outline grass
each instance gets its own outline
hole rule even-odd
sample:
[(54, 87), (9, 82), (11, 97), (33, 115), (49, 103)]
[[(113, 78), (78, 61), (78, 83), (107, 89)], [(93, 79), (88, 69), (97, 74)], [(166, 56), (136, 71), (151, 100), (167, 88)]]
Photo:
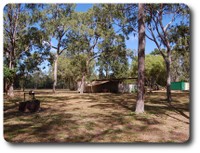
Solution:
[(67, 92), (63, 90), (59, 90), (55, 95), (49, 90), (36, 90), (36, 98), (41, 101), (41, 108), (39, 112), (33, 113), (22, 113), (18, 111), (18, 103), (23, 100), (23, 93), (17, 90), (16, 93), (15, 98), (11, 99), (4, 97), (4, 137), (7, 141), (19, 143), (20, 142), (30, 143), (47, 142), (104, 142), (126, 142), (130, 143), (139, 142), (150, 142), (167, 143), (172, 142), (179, 143), (187, 141), (189, 137), (189, 118), (189, 93), (172, 93), (173, 102), (170, 107), (165, 100), (165, 92), (159, 92), (145, 95), (145, 114), (135, 114), (133, 110), (135, 109), (136, 98), (136, 94), (123, 94), (101, 93), (90, 94), (86, 93), (82, 95), (74, 92)]

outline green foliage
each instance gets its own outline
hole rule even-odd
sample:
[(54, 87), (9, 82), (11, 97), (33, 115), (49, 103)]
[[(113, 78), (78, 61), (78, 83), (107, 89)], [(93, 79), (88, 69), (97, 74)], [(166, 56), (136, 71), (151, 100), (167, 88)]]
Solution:
[(185, 23), (185, 24), (180, 25), (170, 29), (170, 38), (171, 42), (175, 44), (173, 48), (172, 55), (172, 60), (173, 62), (171, 67), (172, 77), (172, 81), (180, 81), (184, 80), (185, 81), (189, 81), (190, 73), (190, 34), (189, 23)]
[[(128, 58), (132, 56), (133, 52), (127, 49), (125, 41), (131, 35), (137, 34), (137, 20), (138, 6), (135, 4), (94, 4), (93, 7), (86, 12), (75, 12), (75, 4), (7, 4), (4, 9), (4, 69), (4, 77), (11, 82), (16, 74), (18, 78), (25, 79), (30, 79), (35, 78), (33, 82), (37, 82), (36, 71), (39, 71), (39, 65), (46, 60), (53, 66), (55, 58), (55, 54), (62, 55), (58, 57), (58, 83), (63, 84), (71, 82), (72, 84), (82, 77), (83, 73), (87, 72), (87, 80), (91, 80), (97, 77), (94, 72), (99, 70), (99, 78), (120, 78), (129, 76), (129, 69)], [(163, 18), (166, 17), (166, 14), (178, 10), (174, 17), (186, 17), (179, 23), (170, 25), (167, 29), (167, 39), (170, 40), (170, 45), (173, 46), (172, 57), (172, 79), (185, 80), (189, 80), (189, 60), (190, 32), (188, 20), (189, 16), (188, 8), (184, 5), (174, 5), (163, 4)], [(146, 81), (150, 84), (154, 84), (153, 80), (160, 85), (165, 85), (165, 69), (164, 62), (161, 58), (160, 51), (167, 55), (165, 50), (155, 50), (151, 54), (146, 56)], [(161, 4), (146, 4), (146, 27), (152, 24), (152, 29), (156, 35), (156, 29), (153, 19), (158, 20), (159, 15), (158, 13), (161, 9)], [(161, 33), (155, 36), (162, 48), (165, 44), (161, 37), (165, 34), (161, 31), (161, 27), (157, 27)], [(137, 63), (134, 59), (131, 69), (132, 77), (137, 75)], [(41, 46), (44, 40), (54, 43), (48, 47)], [(12, 30), (16, 30), (15, 35)], [(12, 66), (8, 68), (10, 62)], [(46, 82), (52, 82), (51, 79)], [(64, 55), (60, 54), (64, 52)], [(46, 77), (40, 74), (44, 78)]]
[(14, 85), (18, 85), (19, 81), (20, 83), (24, 78), (27, 73), (32, 73), (40, 68), (37, 67), (45, 60), (48, 55), (48, 51), (43, 49), (42, 45), (42, 41), (46, 36), (44, 32), (40, 30), (37, 26), (38, 23), (33, 22), (32, 19), (34, 15), (35, 9), (38, 9), (38, 4), (33, 4), (32, 6), (24, 4), (7, 4), (4, 8), (4, 63), (5, 67), (4, 72), (6, 76), (6, 82), (14, 83)]
[(106, 50), (105, 51), (101, 53), (101, 55), (98, 59), (97, 66), (99, 66), (99, 78), (119, 78), (128, 77), (128, 59), (127, 50), (116, 47), (109, 47), (111, 48), (106, 48)]
[(77, 19), (73, 13), (74, 13), (75, 5), (73, 4), (44, 4), (43, 7), (42, 11), (38, 10), (38, 13), (41, 18), (39, 18), (40, 24), (41, 22), (40, 26), (44, 32), (48, 37), (49, 38), (43, 39), (43, 40), (51, 42), (52, 39), (56, 39), (56, 44), (55, 48), (56, 48), (58, 54), (61, 54), (64, 49), (65, 51), (67, 40), (67, 33), (71, 31), (75, 26), (76, 20), (74, 19)]
[[(83, 74), (86, 70), (85, 70), (86, 68), (87, 54), (83, 54), (75, 55), (72, 57), (66, 57), (64, 53), (63, 56), (62, 54), (58, 59), (58, 79), (59, 77), (58, 85), (59, 87), (59, 84), (65, 84), (65, 87), (72, 89), (76, 89), (77, 82), (79, 79), (80, 81)], [(91, 75), (87, 76), (86, 80), (89, 81), (90, 81), (95, 78), (94, 73), (93, 75), (94, 69), (94, 62), (91, 62), (89, 69), (90, 68)]]
[(42, 72), (38, 70), (35, 70), (32, 74), (26, 75), (23, 79), (19, 80), (18, 85), (16, 83), (15, 86), (17, 88), (38, 89), (47, 89), (52, 88), (52, 85), (53, 81), (50, 76), (49, 74), (45, 74)]
[(10, 70), (12, 69), (10, 69), (6, 66), (4, 66), (3, 69), (4, 76), (4, 80), (6, 80), (8, 84), (9, 83), (10, 83), (14, 81), (14, 79), (16, 71), (15, 69)]
[[(112, 17), (112, 22), (113, 20), (114, 24), (118, 25), (128, 40), (129, 38), (129, 34), (132, 34), (133, 32), (134, 36), (137, 32), (137, 27), (138, 5), (136, 4), (115, 4), (109, 5), (110, 4), (105, 4), (105, 5), (103, 5), (110, 13)], [(106, 5), (107, 5), (107, 7), (105, 7)]]
[(58, 60), (58, 77), (62, 80), (66, 80), (72, 78), (73, 78), (73, 81), (77, 81), (82, 75), (82, 71), (83, 72), (85, 71), (86, 63), (86, 56), (82, 55), (78, 55), (80, 56), (76, 56), (72, 58), (68, 58), (64, 56), (60, 56)]
[[(146, 83), (148, 86), (152, 86), (156, 84), (163, 86), (166, 84), (166, 73), (165, 64), (162, 56), (160, 55), (146, 55), (145, 60), (145, 77)], [(137, 77), (137, 70), (138, 68), (137, 59), (136, 57), (132, 64), (132, 76)]]
[(181, 51), (173, 50), (172, 53), (172, 58), (173, 62), (171, 66), (172, 80), (174, 82), (181, 81), (185, 81), (189, 82), (190, 78), (190, 61), (189, 56), (190, 58), (190, 52), (186, 51)]
[(170, 29), (170, 39), (172, 43), (177, 44), (174, 46), (174, 50), (176, 50), (180, 52), (187, 52), (189, 51), (190, 43), (190, 30), (189, 25), (185, 24), (181, 24), (183, 25), (179, 25)]
[[(160, 51), (156, 48), (149, 54), (152, 55), (160, 55)], [(162, 54), (166, 54), (166, 50), (165, 49), (161, 49), (161, 51), (164, 53)]]

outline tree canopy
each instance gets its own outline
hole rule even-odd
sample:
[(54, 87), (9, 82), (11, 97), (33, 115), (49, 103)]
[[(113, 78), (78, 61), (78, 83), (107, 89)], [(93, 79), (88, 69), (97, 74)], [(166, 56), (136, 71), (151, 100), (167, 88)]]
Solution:
[[(40, 73), (42, 79), (47, 80), (51, 85), (42, 85), (48, 87), (63, 87), (75, 89), (75, 84), (84, 77), (85, 81), (90, 81), (94, 79), (134, 77), (137, 72), (137, 57), (133, 57), (133, 51), (137, 48), (127, 48), (127, 40), (132, 36), (136, 36), (139, 34), (138, 27), (138, 13), (139, 9), (137, 4), (95, 4), (85, 12), (77, 11), (75, 4), (7, 4), (4, 9), (4, 80), (7, 90), (11, 87), (26, 86), (26, 79), (35, 78), (33, 82), (37, 82), (35, 76)], [(189, 75), (190, 66), (189, 61), (190, 49), (190, 33), (189, 12), (187, 6), (180, 4), (144, 4), (144, 10), (145, 24), (146, 28), (145, 33), (146, 38), (153, 41), (157, 47), (150, 55), (146, 55), (145, 72), (145, 84), (151, 86), (156, 83), (163, 86), (167, 81), (166, 76), (171, 79), (167, 85), (169, 86), (171, 81), (178, 81), (182, 80), (189, 81)], [(48, 72), (44, 74), (42, 69), (46, 67)], [(27, 84), (27, 87), (32, 86)], [(66, 86), (61, 84), (67, 84)]]

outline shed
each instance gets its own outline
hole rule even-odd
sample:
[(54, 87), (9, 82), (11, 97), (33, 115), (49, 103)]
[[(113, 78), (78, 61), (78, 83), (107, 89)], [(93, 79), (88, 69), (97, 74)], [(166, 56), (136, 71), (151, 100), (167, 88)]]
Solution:
[(85, 87), (85, 92), (90, 93), (106, 92), (108, 92), (117, 93), (118, 91), (118, 87), (119, 81), (107, 80), (103, 81), (94, 81), (90, 84), (87, 84)]
[(179, 82), (171, 82), (171, 87), (170, 85), (171, 89), (172, 90), (189, 90), (189, 84), (190, 83), (181, 81)]
[(130, 90), (129, 84), (125, 84), (121, 83), (125, 80), (129, 80), (132, 79), (134, 80), (138, 78), (120, 78), (118, 79), (103, 79), (93, 80), (92, 83), (88, 84), (85, 86), (85, 90), (84, 92), (90, 93), (107, 92), (115, 93), (122, 92), (122, 91), (125, 92), (130, 92), (131, 88)]

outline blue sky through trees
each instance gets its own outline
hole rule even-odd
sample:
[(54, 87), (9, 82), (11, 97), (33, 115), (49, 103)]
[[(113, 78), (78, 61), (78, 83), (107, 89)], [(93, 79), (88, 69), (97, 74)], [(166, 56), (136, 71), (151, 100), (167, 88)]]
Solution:
[[(138, 38), (136, 34), (135, 36), (132, 34), (129, 35), (129, 40), (126, 40), (126, 45), (128, 49), (136, 50), (137, 51), (138, 42)], [(92, 8), (93, 4), (77, 4), (76, 8), (75, 10), (79, 12), (85, 12), (89, 9)], [(156, 47), (150, 40), (146, 40), (146, 54), (148, 54), (156, 48)], [(54, 45), (55, 41), (54, 39), (52, 43), (53, 43)]]
[[(132, 33), (130, 34), (129, 35), (129, 39), (126, 39), (126, 48), (129, 49), (133, 50), (137, 56), (138, 42), (138, 37), (137, 35), (133, 35), (133, 33)], [(157, 48), (155, 44), (155, 43), (150, 40), (146, 38), (146, 43), (145, 54), (149, 54), (150, 53), (156, 48)], [(81, 12), (85, 12), (91, 8), (92, 8), (93, 4), (88, 4), (89, 3), (85, 4), (77, 4), (75, 10), (76, 11)], [(171, 18), (170, 16), (165, 16), (164, 19), (164, 23), (163, 21), (164, 25), (165, 25), (170, 22)], [(176, 24), (182, 21), (185, 22), (184, 19), (180, 19), (180, 18), (176, 20), (173, 24)], [(57, 43), (55, 39), (52, 39), (52, 45), (56, 44)], [(46, 69), (42, 70), (46, 72), (47, 72), (49, 68), (48, 67), (47, 65), (46, 68)], [(129, 57), (129, 64), (131, 63), (131, 59)], [(117, 27), (114, 26), (114, 28), (117, 32)], [(45, 67), (43, 66), (48, 64), (43, 63), (45, 64), (40, 67)], [(54, 51), (53, 49), (50, 51)], [(148, 32), (147, 33), (148, 35)]]
[[(136, 34), (135, 36), (132, 34), (129, 35), (129, 40), (126, 40), (126, 45), (128, 49), (136, 50), (137, 51), (138, 42), (138, 38)], [(75, 10), (79, 12), (85, 12), (89, 9), (92, 8), (93, 4), (77, 4), (76, 8)], [(146, 40), (146, 54), (148, 54), (156, 48), (156, 47), (150, 40)]]

